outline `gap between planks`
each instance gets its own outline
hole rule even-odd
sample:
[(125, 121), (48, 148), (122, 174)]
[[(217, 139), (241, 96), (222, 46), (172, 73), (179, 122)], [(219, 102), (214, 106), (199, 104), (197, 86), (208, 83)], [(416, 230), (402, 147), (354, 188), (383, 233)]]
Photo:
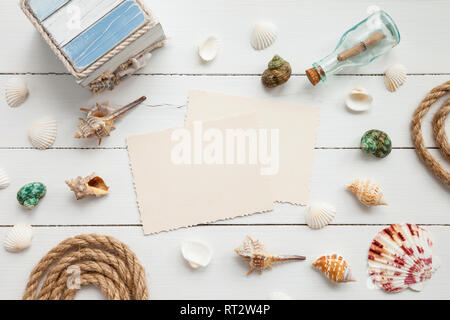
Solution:
[[(133, 76), (201, 76), (224, 77), (239, 77), (243, 76), (252, 77), (258, 77), (262, 76), (262, 73), (139, 73), (139, 72), (132, 75)], [(70, 73), (62, 72), (50, 72), (46, 73), (40, 72), (0, 72), (0, 76), (3, 75), (45, 75), (66, 76), (70, 76)], [(349, 76), (372, 77), (379, 77), (384, 76), (384, 73), (374, 73), (370, 74), (356, 73), (342, 73), (340, 74), (336, 74), (333, 76)], [(445, 76), (450, 75), (450, 73), (407, 73), (407, 76)], [(306, 73), (292, 73), (291, 76), (294, 77), (306, 77)]]
[[(52, 225), (38, 225), (34, 224), (31, 226), (38, 228), (73, 228), (96, 227), (103, 227), (107, 228), (112, 227), (124, 227), (135, 228), (142, 228), (142, 224), (82, 224)], [(307, 227), (307, 224), (288, 224), (283, 224), (201, 224), (188, 228), (190, 229), (200, 227), (271, 227), (269, 226), (278, 227)], [(386, 224), (379, 223), (377, 224), (330, 224), (326, 227), (333, 227), (337, 228), (342, 227), (364, 227), (383, 226), (387, 226), (392, 225), (388, 223)], [(431, 226), (446, 227), (450, 227), (450, 224), (417, 224), (420, 226)], [(3, 228), (10, 228), (14, 225), (0, 225), (0, 229)], [(181, 228), (176, 230), (188, 229), (186, 228)]]

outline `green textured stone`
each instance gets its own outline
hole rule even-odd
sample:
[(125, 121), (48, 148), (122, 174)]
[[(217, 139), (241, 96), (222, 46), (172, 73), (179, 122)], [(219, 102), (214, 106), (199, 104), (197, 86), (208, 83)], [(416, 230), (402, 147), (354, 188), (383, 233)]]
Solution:
[(361, 139), (361, 148), (363, 151), (373, 155), (379, 158), (383, 158), (390, 154), (392, 147), (392, 143), (390, 138), (385, 132), (378, 130), (370, 130), (365, 133)]
[(17, 194), (17, 198), (18, 202), (26, 208), (30, 210), (37, 206), (39, 202), (46, 194), (46, 189), (45, 185), (39, 182), (34, 182), (28, 184), (24, 186), (19, 190)]

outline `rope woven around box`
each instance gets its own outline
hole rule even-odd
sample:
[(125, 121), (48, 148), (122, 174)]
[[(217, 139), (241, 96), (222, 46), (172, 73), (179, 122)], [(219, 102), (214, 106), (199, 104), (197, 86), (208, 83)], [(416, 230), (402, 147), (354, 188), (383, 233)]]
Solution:
[[(420, 158), (435, 175), (439, 179), (448, 186), (450, 186), (450, 174), (430, 153), (425, 146), (423, 137), (421, 124), (422, 120), (432, 106), (438, 99), (447, 94), (450, 93), (450, 81), (447, 81), (431, 90), (423, 100), (415, 111), (411, 123), (411, 129), (412, 139), (417, 153)], [(436, 113), (433, 118), (432, 125), (434, 138), (443, 156), (448, 160), (450, 160), (450, 148), (445, 130), (445, 122), (447, 117), (450, 112), (450, 98), (448, 98)]]
[[(78, 289), (68, 285), (71, 281), (72, 272), (68, 272), (69, 268), (75, 268), (80, 271), (79, 276), (79, 287), (91, 285), (97, 286), (109, 300), (148, 300), (148, 294), (145, 271), (138, 261), (136, 256), (127, 245), (111, 237), (94, 234), (88, 234), (66, 239), (46, 254), (32, 271), (23, 296), (24, 300), (73, 300)], [(41, 281), (43, 285), (39, 288)]]

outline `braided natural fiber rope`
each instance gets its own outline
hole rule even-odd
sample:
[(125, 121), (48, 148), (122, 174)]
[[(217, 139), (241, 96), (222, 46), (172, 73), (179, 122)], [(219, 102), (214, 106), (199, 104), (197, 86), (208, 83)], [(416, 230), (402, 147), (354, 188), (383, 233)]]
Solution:
[[(450, 174), (430, 153), (425, 146), (420, 123), (431, 107), (438, 99), (447, 94), (450, 93), (450, 80), (431, 90), (422, 101), (417, 109), (415, 110), (411, 124), (412, 137), (417, 153), (421, 159), (436, 176), (438, 178), (448, 186), (450, 186)], [(445, 122), (447, 117), (450, 112), (450, 99), (447, 99), (442, 106), (436, 113), (432, 122), (433, 130), (433, 134), (437, 144), (441, 152), (446, 159), (450, 161), (450, 149), (445, 130)]]
[[(98, 287), (109, 300), (148, 300), (148, 293), (144, 268), (140, 265), (137, 258), (127, 245), (111, 237), (94, 234), (76, 236), (65, 240), (46, 254), (32, 271), (23, 296), (23, 300), (69, 300), (75, 297), (77, 289), (69, 288), (67, 284), (72, 274), (68, 272), (68, 267), (76, 267), (80, 272), (80, 286), (94, 285)], [(39, 286), (42, 281), (42, 286), (39, 291)]]

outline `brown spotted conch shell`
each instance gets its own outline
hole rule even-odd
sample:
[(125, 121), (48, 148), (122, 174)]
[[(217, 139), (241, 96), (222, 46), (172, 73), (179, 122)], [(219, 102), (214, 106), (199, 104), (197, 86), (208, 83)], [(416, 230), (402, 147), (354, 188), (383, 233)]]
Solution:
[(360, 202), (369, 207), (383, 205), (387, 205), (387, 202), (383, 199), (383, 194), (379, 185), (367, 179), (368, 180), (355, 179), (347, 188), (357, 197)]
[(75, 194), (77, 199), (78, 200), (82, 199), (88, 196), (100, 197), (108, 194), (109, 187), (106, 184), (103, 179), (94, 173), (89, 176), (85, 177), (84, 178), (80, 176), (74, 179), (64, 181)]

